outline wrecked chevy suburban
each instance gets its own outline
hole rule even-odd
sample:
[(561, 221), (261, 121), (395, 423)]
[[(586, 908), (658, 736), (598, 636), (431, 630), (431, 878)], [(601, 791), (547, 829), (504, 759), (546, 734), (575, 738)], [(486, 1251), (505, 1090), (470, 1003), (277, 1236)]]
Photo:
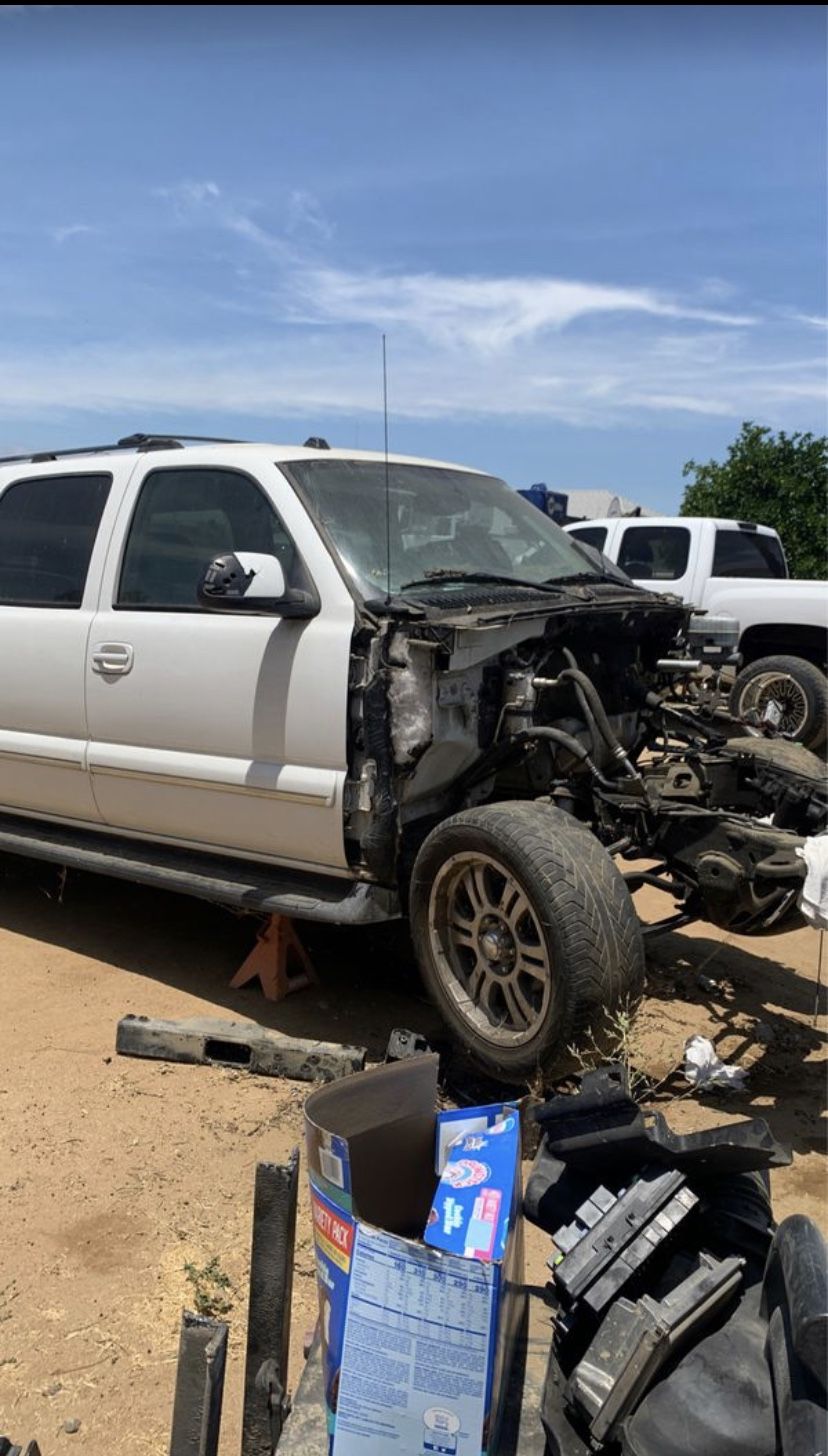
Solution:
[(113, 446), (27, 455), (0, 462), (0, 849), (177, 890), (250, 911), (354, 925), (407, 916), (423, 979), (454, 1037), (483, 1069), (512, 1082), (559, 1067), (570, 1045), (639, 993), (644, 942), (630, 892), (646, 879), (674, 895), (673, 925), (698, 917), (746, 935), (796, 924), (804, 867), (796, 848), (827, 823), (824, 766), (805, 749), (676, 702), (676, 685), (695, 670), (689, 611), (677, 598), (652, 594), (555, 526), (497, 478), (452, 464), (331, 449), (318, 439), (297, 447), (136, 434)]

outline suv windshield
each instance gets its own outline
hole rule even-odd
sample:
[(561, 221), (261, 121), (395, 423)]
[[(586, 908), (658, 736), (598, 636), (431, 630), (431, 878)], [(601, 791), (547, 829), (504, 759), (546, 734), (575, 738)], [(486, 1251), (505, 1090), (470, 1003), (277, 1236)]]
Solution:
[[(467, 575), (505, 577), (539, 585), (564, 578), (600, 576), (600, 571), (558, 526), (499, 479), (451, 468), (389, 462), (390, 495), (390, 583), (392, 593), (451, 590), (453, 576)], [(364, 595), (371, 596), (385, 589), (388, 578), (384, 461), (324, 460), (291, 461), (285, 468), (329, 538), (345, 570)]]

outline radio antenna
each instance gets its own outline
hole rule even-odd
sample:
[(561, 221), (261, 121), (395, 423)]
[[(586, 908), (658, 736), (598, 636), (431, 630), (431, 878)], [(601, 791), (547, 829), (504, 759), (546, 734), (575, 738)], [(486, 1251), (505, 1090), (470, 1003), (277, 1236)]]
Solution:
[(389, 466), (388, 427), (387, 361), (386, 354), (386, 336), (383, 332), (382, 339), (383, 386), (384, 442), (385, 468), (385, 504), (386, 526), (386, 605), (390, 602), (392, 593), (391, 588), (391, 512)]

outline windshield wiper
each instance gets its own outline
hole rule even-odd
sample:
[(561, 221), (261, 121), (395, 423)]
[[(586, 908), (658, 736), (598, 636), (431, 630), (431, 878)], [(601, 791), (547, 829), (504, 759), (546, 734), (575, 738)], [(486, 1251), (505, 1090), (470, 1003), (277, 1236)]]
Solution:
[(635, 585), (630, 581), (626, 580), (623, 575), (615, 575), (607, 572), (589, 571), (568, 574), (552, 579), (555, 584), (586, 584), (602, 582), (607, 582), (621, 586)]
[(400, 590), (421, 586), (429, 586), (442, 583), (459, 582), (491, 583), (518, 586), (535, 590), (541, 593), (559, 594), (559, 588), (551, 583), (537, 582), (492, 572), (465, 570), (457, 568), (433, 568), (420, 577), (402, 584)]

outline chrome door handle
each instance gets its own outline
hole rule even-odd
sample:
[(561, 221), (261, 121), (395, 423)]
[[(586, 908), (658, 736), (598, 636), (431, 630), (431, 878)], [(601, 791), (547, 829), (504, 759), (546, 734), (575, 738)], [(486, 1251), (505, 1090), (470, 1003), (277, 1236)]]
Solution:
[(100, 643), (95, 646), (92, 653), (92, 670), (103, 675), (123, 675), (129, 672), (133, 665), (134, 656), (132, 645), (124, 643)]

